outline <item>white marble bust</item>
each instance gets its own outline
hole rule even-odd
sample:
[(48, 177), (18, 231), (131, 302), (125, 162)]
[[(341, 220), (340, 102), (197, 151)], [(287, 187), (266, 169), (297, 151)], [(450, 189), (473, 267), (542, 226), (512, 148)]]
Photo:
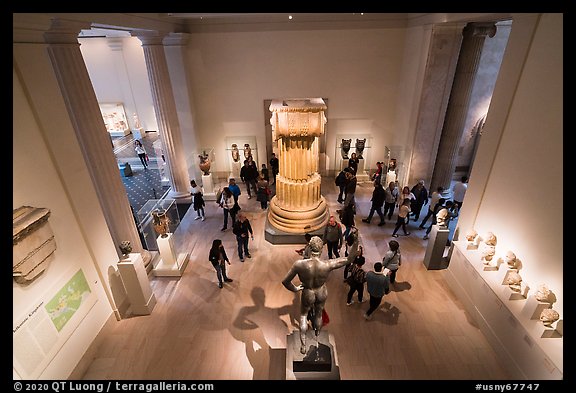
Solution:
[(489, 246), (496, 246), (497, 242), (497, 239), (493, 232), (487, 232), (484, 237), (484, 243)]
[(476, 230), (472, 228), (466, 234), (466, 238), (468, 242), (473, 242), (476, 238), (478, 235), (477, 231)]
[(535, 295), (535, 297), (538, 301), (543, 302), (550, 302), (550, 298), (551, 292), (545, 284), (538, 285), (538, 289)]
[(521, 286), (522, 278), (519, 273), (515, 272), (512, 272), (507, 275), (504, 284), (509, 286), (512, 291), (516, 292), (520, 292), (521, 288)]
[(485, 246), (482, 251), (482, 255), (481, 259), (486, 262), (483, 262), (486, 264), (492, 260), (495, 254), (495, 247), (493, 246)]
[(517, 259), (516, 255), (511, 251), (507, 251), (505, 255), (505, 260), (507, 264), (510, 269), (517, 269), (519, 265), (519, 261)]
[(540, 316), (540, 320), (543, 322), (544, 326), (550, 327), (552, 324), (553, 323), (559, 319), (559, 313), (551, 308), (548, 308), (543, 310)]

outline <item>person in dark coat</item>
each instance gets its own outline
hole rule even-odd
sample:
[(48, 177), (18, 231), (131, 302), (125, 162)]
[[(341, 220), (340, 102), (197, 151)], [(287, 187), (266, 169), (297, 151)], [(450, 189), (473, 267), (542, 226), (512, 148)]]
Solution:
[(209, 260), (212, 264), (217, 273), (217, 277), (219, 282), (219, 288), (223, 288), (223, 282), (232, 282), (233, 280), (227, 277), (226, 270), (226, 263), (230, 264), (229, 260), (224, 249), (221, 239), (214, 239), (211, 248), (209, 252)]
[(384, 205), (385, 197), (385, 191), (380, 181), (374, 180), (374, 188), (371, 200), (371, 208), (369, 214), (367, 218), (362, 219), (362, 221), (369, 224), (373, 216), (374, 212), (377, 212), (380, 218), (380, 222), (379, 222), (378, 226), (381, 226), (385, 224), (385, 217), (382, 211), (382, 206)]
[(259, 171), (257, 167), (255, 162), (250, 158), (244, 161), (244, 165), (241, 169), (240, 174), (241, 179), (246, 185), (248, 195), (248, 199), (251, 199), (252, 195), (251, 194), (251, 188), (257, 194), (257, 185), (256, 183), (259, 176)]
[(417, 184), (411, 189), (412, 194), (415, 196), (415, 200), (411, 202), (411, 214), (413, 215), (415, 223), (419, 218), (422, 207), (428, 203), (428, 191), (424, 185), (424, 180), (419, 180)]

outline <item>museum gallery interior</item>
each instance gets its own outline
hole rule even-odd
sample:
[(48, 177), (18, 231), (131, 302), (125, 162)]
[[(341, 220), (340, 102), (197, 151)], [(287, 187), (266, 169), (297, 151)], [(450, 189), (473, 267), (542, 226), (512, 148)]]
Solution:
[[(54, 380), (275, 380), (304, 379), (381, 380), (563, 380), (563, 13), (468, 13), (214, 14), (14, 13), (13, 24), (13, 379)], [(318, 327), (313, 317), (306, 335), (311, 346), (300, 353), (301, 297), (282, 284), (305, 244), (304, 233), (321, 236), (331, 215), (340, 221), (336, 175), (348, 166), (351, 153), (360, 157), (356, 173), (355, 222), (367, 272), (383, 259), (393, 238), (401, 245), (402, 265), (377, 311), (366, 320), (369, 294), (347, 306), (343, 267), (331, 272), (322, 286), (329, 321)], [(447, 200), (463, 175), (469, 178), (461, 210), (448, 226), (434, 225), (427, 239), (414, 216), (407, 225), (409, 234), (392, 238), (399, 208), (381, 225), (361, 221), (369, 215), (377, 165), (384, 167), (379, 182), (412, 187), (422, 180), (430, 193), (442, 186)], [(241, 262), (235, 233), (223, 227), (223, 209), (215, 202), (233, 177), (242, 190), (237, 203), (251, 224), (250, 257)], [(265, 208), (241, 181), (241, 163), (250, 156), (259, 170), (275, 153), (280, 165)], [(154, 194), (136, 207), (125, 185), (125, 180), (157, 178)], [(214, 240), (220, 239), (230, 261), (222, 288), (208, 256)], [(205, 199), (205, 220), (191, 208), (190, 180), (197, 182)], [(140, 140), (147, 149), (140, 158), (133, 143)], [(325, 247), (318, 260), (332, 264)]]

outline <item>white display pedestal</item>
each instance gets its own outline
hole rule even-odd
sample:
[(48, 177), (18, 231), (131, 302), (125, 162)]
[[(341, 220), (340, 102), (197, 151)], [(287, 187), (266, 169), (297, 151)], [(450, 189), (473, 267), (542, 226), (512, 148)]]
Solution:
[(142, 257), (139, 253), (130, 253), (128, 257), (119, 261), (117, 265), (126, 293), (131, 305), (131, 310), (134, 315), (150, 315), (156, 303), (156, 299), (151, 287), (144, 265)]
[(449, 233), (449, 229), (445, 227), (440, 227), (436, 224), (432, 226), (425, 255), (423, 262), (428, 270), (438, 270), (447, 267), (447, 263), (445, 259), (444, 254), (447, 244)]
[(523, 313), (528, 299), (510, 300), (510, 289), (504, 292), (502, 284), (507, 272), (505, 268), (495, 272), (483, 272), (480, 252), (476, 250), (466, 250), (466, 241), (453, 241), (453, 250), (448, 268), (443, 276), (447, 283), (486, 338), (509, 373), (512, 379), (535, 380), (561, 380), (563, 376), (563, 339), (560, 334), (563, 328), (562, 323), (559, 328), (557, 322), (550, 327), (545, 327), (541, 321), (528, 318)]
[(390, 183), (391, 182), (395, 182), (397, 177), (396, 172), (394, 171), (388, 171), (386, 175), (386, 179), (385, 184), (387, 187)]
[(371, 180), (369, 175), (365, 169), (366, 160), (364, 159), (360, 159), (359, 161), (358, 168), (356, 176), (358, 182), (367, 182)]
[(537, 300), (535, 296), (531, 296), (527, 298), (527, 301), (522, 310), (521, 313), (522, 316), (528, 319), (535, 320), (539, 320), (541, 314), (544, 309), (551, 308), (551, 304), (546, 302), (541, 302)]
[[(485, 261), (488, 263), (484, 263), (485, 262), (484, 259), (481, 259), (483, 263), (483, 269), (485, 271), (498, 271), (500, 266), (502, 262), (501, 258), (499, 258), (494, 261)], [(469, 249), (468, 247), (467, 245), (467, 249)]]
[(161, 258), (153, 269), (154, 276), (162, 276), (181, 277), (187, 265), (189, 254), (187, 253), (181, 253), (180, 255), (176, 255), (172, 233), (168, 233), (166, 237), (158, 236), (157, 241)]
[(130, 134), (131, 130), (128, 128), (124, 128), (126, 129), (120, 129), (108, 131), (111, 137), (122, 137)]
[(520, 288), (519, 292), (513, 290), (507, 285), (503, 285), (502, 294), (504, 296), (508, 298), (508, 300), (526, 300), (530, 287), (523, 280), (520, 284)]
[(563, 337), (563, 319), (559, 319), (559, 320), (555, 322), (549, 327), (544, 326), (544, 330), (541, 336), (541, 338), (559, 338)]
[(237, 162), (232, 162), (232, 170), (230, 173), (229, 179), (230, 178), (234, 178), (237, 182), (240, 178), (241, 162), (239, 161)]
[(138, 128), (132, 128), (131, 131), (133, 135), (134, 140), (141, 140), (145, 135), (144, 131), (142, 127)]
[(215, 201), (216, 199), (216, 194), (214, 185), (212, 177), (212, 173), (208, 174), (210, 175), (202, 175), (202, 189), (204, 200), (209, 201)]

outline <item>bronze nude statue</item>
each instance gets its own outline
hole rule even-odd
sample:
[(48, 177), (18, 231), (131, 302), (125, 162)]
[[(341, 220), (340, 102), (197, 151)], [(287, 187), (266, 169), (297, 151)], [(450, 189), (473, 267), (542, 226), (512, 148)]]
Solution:
[[(301, 295), (300, 314), (300, 339), (301, 343), (300, 352), (306, 355), (306, 334), (308, 325), (307, 318), (308, 314), (312, 309), (314, 317), (313, 316), (312, 324), (317, 338), (319, 334), (322, 326), (322, 312), (328, 295), (327, 288), (325, 284), (331, 271), (342, 267), (353, 262), (358, 252), (358, 234), (357, 229), (353, 229), (347, 240), (348, 244), (351, 245), (348, 257), (342, 257), (333, 259), (323, 260), (319, 259), (323, 246), (323, 242), (321, 238), (317, 236), (313, 236), (309, 243), (312, 257), (298, 260), (293, 265), (282, 282), (287, 289), (293, 292), (302, 291)], [(302, 283), (295, 286), (292, 282), (296, 274)]]

